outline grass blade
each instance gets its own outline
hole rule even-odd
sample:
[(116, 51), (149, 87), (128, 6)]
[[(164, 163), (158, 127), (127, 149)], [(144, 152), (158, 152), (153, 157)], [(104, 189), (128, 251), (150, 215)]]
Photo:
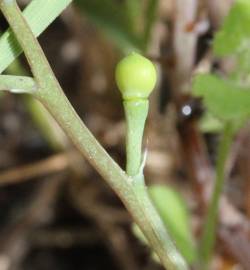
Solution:
[[(25, 17), (35, 36), (38, 37), (53, 21), (73, 0), (33, 0), (25, 9), (23, 12), (24, 16)], [(17, 57), (23, 52), (17, 41), (12, 31), (9, 29), (0, 37), (0, 73), (2, 73), (12, 62)]]

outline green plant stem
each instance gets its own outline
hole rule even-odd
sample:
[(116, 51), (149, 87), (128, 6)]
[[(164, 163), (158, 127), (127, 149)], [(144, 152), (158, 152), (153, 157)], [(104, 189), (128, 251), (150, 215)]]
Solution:
[(176, 249), (167, 232), (158, 214), (152, 204), (148, 196), (145, 186), (134, 182), (132, 178), (128, 177), (125, 173), (113, 160), (96, 140), (78, 116), (63, 92), (50, 67), (39, 44), (31, 31), (15, 1), (11, 0), (2, 0), (0, 3), (0, 8), (10, 25), (18, 41), (23, 49), (39, 87), (38, 91), (34, 91), (33, 95), (39, 99), (47, 108), (75, 144), (80, 151), (96, 169), (119, 196), (159, 257), (165, 269), (172, 270), (184, 270), (188, 269), (185, 261)]
[(142, 142), (144, 130), (145, 123), (148, 113), (148, 100), (142, 99), (144, 100), (131, 100), (123, 102), (124, 106), (126, 121), (126, 152), (127, 158), (126, 169), (126, 173), (130, 176), (134, 176), (139, 173), (142, 160)]
[(40, 133), (46, 141), (53, 151), (54, 151), (58, 152), (67, 150), (69, 146), (69, 142), (65, 134), (60, 127), (56, 121), (51, 116), (51, 115), (37, 99), (30, 95), (25, 95), (23, 98), (23, 103), (28, 111), (32, 120), (37, 128), (38, 128)]
[(125, 9), (127, 13), (128, 17), (128, 20), (130, 24), (130, 28), (135, 32), (138, 33), (140, 29), (139, 28), (141, 20), (142, 14), (142, 4), (140, 0), (125, 0), (124, 5), (125, 3)]
[(20, 76), (4, 75), (0, 75), (0, 90), (5, 90), (9, 91), (13, 93), (32, 93), (36, 91), (37, 90), (37, 86), (35, 81), (33, 78), (25, 76)]
[(225, 179), (225, 168), (228, 155), (233, 138), (233, 130), (231, 125), (229, 123), (225, 125), (221, 140), (219, 144), (218, 150), (218, 154), (216, 168), (216, 179), (214, 188), (205, 223), (202, 237), (201, 241), (200, 258), (200, 262), (202, 266), (202, 269), (208, 269), (209, 262), (211, 258), (215, 242), (216, 236), (216, 229), (219, 204), (220, 197), (222, 192)]
[(158, 9), (159, 0), (148, 0), (146, 8), (146, 11), (144, 19), (145, 23), (144, 32), (144, 38), (145, 50), (146, 50), (150, 40), (151, 31), (156, 18), (157, 9)]
[[(44, 107), (40, 102), (31, 95), (22, 95), (22, 101), (29, 114), (40, 133), (45, 140), (52, 149), (57, 152), (66, 150), (69, 145), (69, 142), (65, 134), (55, 121), (50, 114)], [(17, 58), (6, 70), (6, 74), (10, 74), (6, 77), (1, 77), (3, 75), (0, 75), (0, 89), (5, 88), (3, 90), (9, 89), (10, 90), (17, 87), (21, 88), (18, 80), (15, 79), (21, 78), (20, 77), (14, 76), (9, 75), (20, 74), (27, 75), (27, 71), (26, 70)], [(21, 77), (26, 79), (30, 80), (30, 84), (36, 84), (34, 79), (29, 77)], [(3, 85), (3, 81), (7, 79), (7, 84)], [(27, 90), (27, 86), (22, 87)]]

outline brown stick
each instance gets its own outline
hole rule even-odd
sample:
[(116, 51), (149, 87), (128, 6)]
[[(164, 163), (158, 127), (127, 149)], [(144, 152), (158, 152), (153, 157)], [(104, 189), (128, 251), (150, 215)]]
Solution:
[(57, 154), (44, 160), (31, 164), (18, 167), (5, 171), (0, 174), (0, 185), (5, 185), (14, 184), (30, 180), (30, 179), (52, 174), (60, 172), (70, 167), (69, 155), (65, 153), (60, 153), (62, 154)]

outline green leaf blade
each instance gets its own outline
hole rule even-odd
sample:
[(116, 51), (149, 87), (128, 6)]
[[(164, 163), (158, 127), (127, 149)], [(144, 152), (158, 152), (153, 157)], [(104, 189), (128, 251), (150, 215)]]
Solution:
[[(73, 0), (33, 0), (25, 9), (23, 12), (24, 16), (25, 17), (35, 36), (38, 37), (54, 20)], [(23, 52), (15, 37), (12, 31), (9, 28), (0, 38), (0, 74)]]
[(236, 0), (224, 22), (220, 31), (218, 31), (214, 38), (213, 47), (214, 53), (218, 56), (225, 56), (236, 53), (246, 46), (249, 47), (250, 43), (250, 0)]
[(204, 102), (208, 109), (215, 115), (222, 120), (227, 121), (236, 121), (247, 118), (250, 114), (250, 88), (241, 87), (232, 82), (221, 79), (215, 75), (209, 74), (201, 74), (196, 76), (193, 82), (193, 94), (199, 97), (203, 97)]
[(190, 218), (185, 202), (182, 198), (177, 192), (170, 188), (166, 186), (160, 185), (154, 185), (149, 187), (148, 191), (151, 198), (165, 225), (174, 241), (182, 254), (190, 264), (194, 262), (197, 258), (197, 251), (194, 244), (193, 238), (190, 227)]

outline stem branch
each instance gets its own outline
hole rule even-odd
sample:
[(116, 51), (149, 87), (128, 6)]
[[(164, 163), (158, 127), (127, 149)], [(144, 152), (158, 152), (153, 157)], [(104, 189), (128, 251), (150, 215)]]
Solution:
[(4, 90), (9, 91), (13, 93), (33, 93), (37, 90), (37, 86), (35, 81), (33, 78), (25, 76), (20, 76), (4, 75), (0, 75), (0, 90)]
[(225, 127), (222, 136), (219, 146), (218, 151), (218, 156), (216, 168), (216, 179), (213, 193), (211, 201), (208, 209), (208, 213), (206, 219), (202, 236), (201, 243), (200, 257), (203, 268), (201, 269), (208, 269), (209, 260), (211, 259), (213, 248), (215, 243), (216, 231), (217, 218), (219, 206), (219, 202), (220, 198), (222, 192), (225, 179), (225, 167), (227, 159), (228, 153), (229, 153), (233, 138), (233, 133), (231, 124), (227, 123)]
[(142, 160), (142, 142), (144, 130), (145, 123), (148, 113), (148, 100), (142, 99), (144, 100), (131, 100), (123, 102), (124, 106), (126, 121), (127, 126), (126, 129), (126, 150), (127, 158), (126, 169), (126, 173), (130, 176), (136, 176), (139, 172)]

